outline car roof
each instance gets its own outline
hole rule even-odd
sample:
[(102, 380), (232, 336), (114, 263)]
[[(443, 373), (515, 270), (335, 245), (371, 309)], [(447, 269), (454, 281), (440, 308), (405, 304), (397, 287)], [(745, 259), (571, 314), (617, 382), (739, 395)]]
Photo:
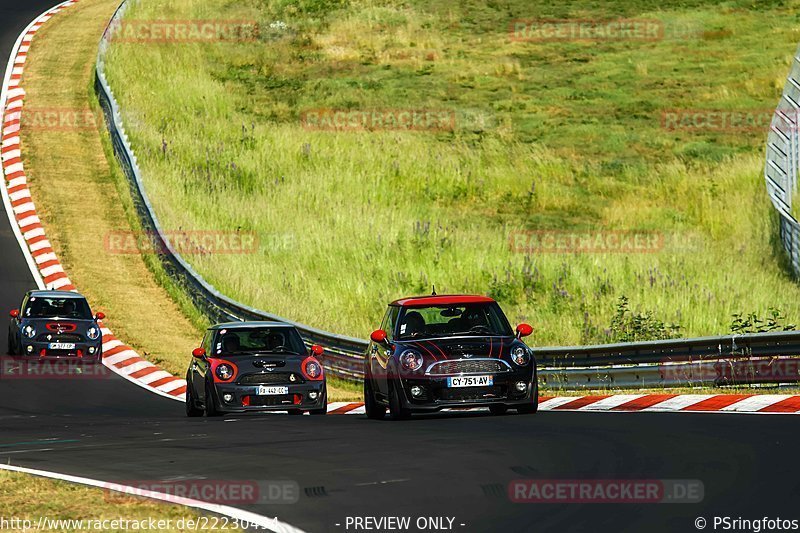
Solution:
[(477, 295), (428, 295), (424, 296), (409, 297), (396, 300), (390, 304), (394, 306), (409, 307), (418, 307), (444, 305), (452, 305), (474, 303), (491, 303), (496, 301), (489, 297)]
[(238, 329), (258, 327), (279, 327), (292, 328), (294, 327), (290, 324), (274, 321), (246, 321), (242, 322), (229, 322), (216, 324), (210, 327), (209, 330), (234, 329)]
[(72, 298), (85, 299), (85, 297), (77, 292), (69, 291), (47, 290), (33, 290), (28, 293), (30, 297), (53, 298)]

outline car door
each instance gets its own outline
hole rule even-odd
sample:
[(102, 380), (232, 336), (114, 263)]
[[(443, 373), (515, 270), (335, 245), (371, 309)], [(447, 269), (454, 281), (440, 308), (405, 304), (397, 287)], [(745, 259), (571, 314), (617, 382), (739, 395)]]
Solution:
[(213, 334), (213, 330), (207, 330), (200, 346), (206, 350), (206, 356), (202, 358), (192, 357), (192, 381), (193, 389), (198, 399), (205, 401), (205, 389), (206, 376), (209, 370), (210, 366), (208, 362), (208, 358), (211, 354), (211, 341)]
[[(388, 396), (388, 385), (386, 368), (392, 353), (385, 344), (381, 344), (372, 342), (370, 347), (371, 361), (371, 370), (376, 388), (375, 392), (384, 397)], [(399, 307), (393, 306), (389, 306), (381, 327), (387, 333), (387, 340), (390, 345), (393, 341), (396, 322), (399, 311)]]

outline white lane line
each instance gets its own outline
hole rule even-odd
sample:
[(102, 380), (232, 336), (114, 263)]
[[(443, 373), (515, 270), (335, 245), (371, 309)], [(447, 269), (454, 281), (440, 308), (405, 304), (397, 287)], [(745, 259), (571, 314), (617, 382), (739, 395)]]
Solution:
[(302, 530), (279, 520), (229, 506), (202, 501), (154, 491), (144, 490), (134, 487), (82, 477), (41, 470), (1, 464), (0, 469), (13, 472), (21, 473), (79, 484), (96, 488), (123, 493), (202, 510), (236, 519), (242, 522), (254, 525), (258, 529), (263, 529), (276, 533), (304, 533)]

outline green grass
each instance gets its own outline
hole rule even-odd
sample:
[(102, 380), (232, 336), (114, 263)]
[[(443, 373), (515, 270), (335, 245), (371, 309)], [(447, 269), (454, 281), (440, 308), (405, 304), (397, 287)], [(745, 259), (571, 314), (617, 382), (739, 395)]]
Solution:
[[(633, 311), (648, 311), (663, 322), (679, 324), (684, 337), (727, 333), (733, 313), (764, 312), (778, 306), (792, 323), (800, 319), (800, 293), (776, 241), (777, 221), (766, 196), (762, 179), (764, 131), (668, 131), (660, 125), (663, 109), (764, 110), (776, 106), (800, 34), (796, 2), (635, 1), (622, 3), (515, 0), (478, 1), (246, 0), (142, 0), (129, 11), (129, 19), (256, 19), (263, 29), (259, 41), (238, 43), (114, 43), (107, 74), (119, 100), (154, 208), (166, 229), (257, 231), (261, 242), (256, 254), (186, 256), (202, 275), (222, 292), (249, 304), (328, 330), (364, 337), (377, 325), (387, 300), (428, 291), (482, 293), (497, 297), (513, 322), (531, 321), (537, 345), (604, 342), (620, 295), (629, 297)], [(508, 25), (515, 18), (645, 18), (663, 21), (666, 38), (651, 42), (511, 42)], [(509, 249), (509, 232), (529, 229), (657, 231), (665, 236), (664, 250), (647, 254), (520, 254)], [(456, 115), (454, 132), (314, 131), (302, 127), (302, 112), (317, 109), (449, 109)], [(288, 30), (271, 29), (274, 21), (285, 21)]]
[[(114, 493), (105, 489), (93, 488), (67, 482), (36, 477), (25, 474), (0, 471), (0, 517), (9, 522), (11, 531), (25, 531), (21, 521), (30, 520), (34, 531), (41, 516), (52, 526), (46, 530), (72, 533), (98, 531), (97, 527), (90, 525), (99, 521), (108, 520), (103, 531), (113, 533), (143, 528), (132, 522), (147, 525), (150, 518), (169, 526), (160, 530), (172, 533), (182, 533), (188, 529), (184, 524), (206, 522), (199, 518), (202, 514), (192, 509), (172, 504)], [(211, 516), (207, 530), (234, 533), (242, 530), (232, 526), (225, 528), (221, 521), (215, 522)], [(112, 520), (127, 521), (127, 527), (120, 525), (113, 527)], [(77, 521), (83, 521), (83, 527), (77, 527)], [(10, 522), (15, 518), (20, 522)]]

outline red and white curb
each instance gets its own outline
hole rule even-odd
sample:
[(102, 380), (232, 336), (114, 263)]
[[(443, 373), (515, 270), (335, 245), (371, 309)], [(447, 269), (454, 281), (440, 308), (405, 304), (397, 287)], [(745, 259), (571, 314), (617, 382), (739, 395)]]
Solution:
[[(78, 0), (68, 0), (37, 17), (20, 36), (13, 49), (0, 96), (0, 116), (2, 127), (0, 131), (0, 157), (5, 178), (4, 187), (0, 187), (5, 207), (12, 227), (34, 278), (40, 288), (76, 291), (47, 238), (27, 184), (27, 177), (23, 166), (20, 138), (21, 119), (25, 95), (23, 84), (23, 72), (29, 50), (35, 34), (48, 20), (61, 11), (74, 5)], [(115, 337), (109, 329), (103, 327), (103, 364), (126, 379), (150, 391), (171, 399), (183, 401), (186, 388), (186, 381), (176, 377), (140, 357), (134, 350)]]
[[(687, 412), (710, 413), (786, 414), (800, 414), (800, 395), (733, 394), (708, 395), (696, 394), (620, 394), (615, 395), (565, 396), (540, 396), (539, 401), (539, 411), (615, 412)], [(335, 402), (328, 405), (328, 414), (343, 414), (352, 415), (365, 414), (364, 404), (360, 402), (349, 403), (345, 402)], [(466, 409), (470, 411), (486, 410), (485, 408)]]

